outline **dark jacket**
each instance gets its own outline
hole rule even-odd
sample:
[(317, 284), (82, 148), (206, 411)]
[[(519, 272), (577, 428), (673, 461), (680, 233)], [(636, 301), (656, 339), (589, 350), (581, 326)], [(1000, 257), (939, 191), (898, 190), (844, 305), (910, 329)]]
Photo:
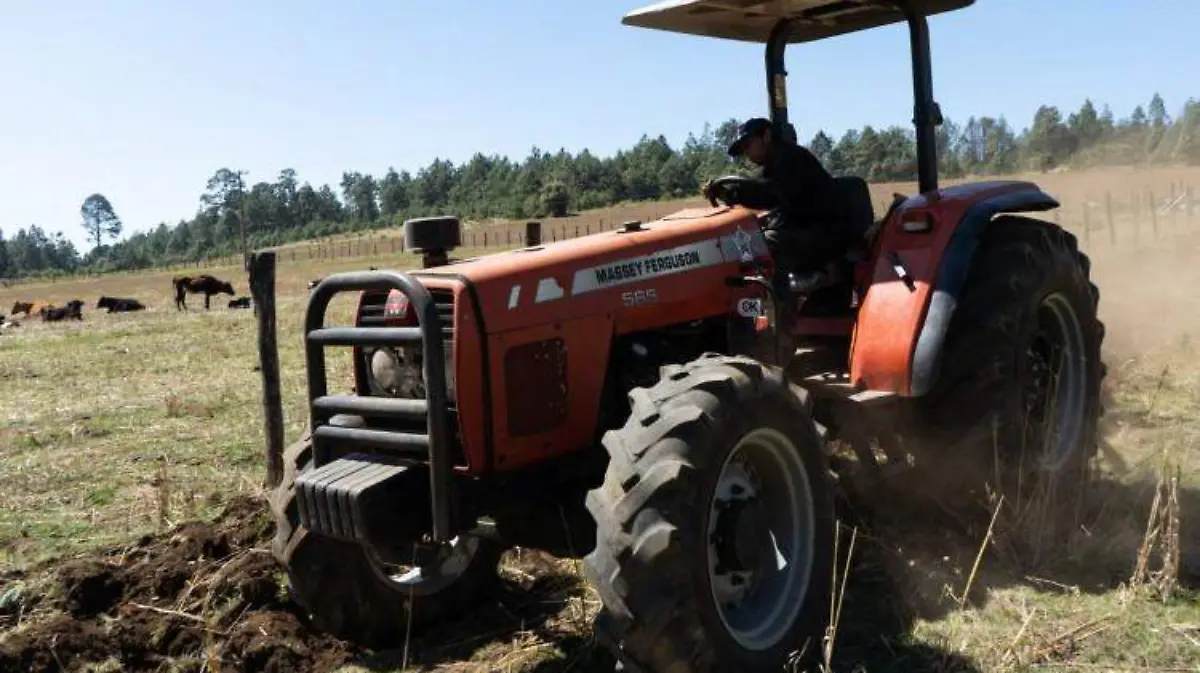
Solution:
[(832, 176), (808, 149), (788, 141), (775, 144), (771, 162), (763, 167), (761, 177), (774, 185), (787, 202), (782, 205), (790, 225), (804, 227), (815, 225), (819, 227), (841, 226), (846, 220), (848, 210), (844, 204), (842, 196)]

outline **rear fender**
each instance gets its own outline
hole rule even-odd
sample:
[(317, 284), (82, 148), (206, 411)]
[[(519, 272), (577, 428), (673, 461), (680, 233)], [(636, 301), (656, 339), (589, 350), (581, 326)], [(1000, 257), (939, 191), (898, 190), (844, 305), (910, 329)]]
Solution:
[[(1032, 183), (1019, 181), (999, 181), (945, 188), (935, 201), (922, 196), (912, 197), (886, 222), (875, 252), (871, 282), (858, 314), (850, 365), (852, 382), (866, 388), (917, 397), (929, 392), (936, 381), (944, 339), (982, 232), (997, 214), (1044, 211), (1059, 207), (1059, 202)], [(929, 232), (911, 233), (904, 230), (904, 223), (924, 220), (933, 223)], [(911, 284), (903, 282), (894, 269), (891, 253), (895, 253), (907, 269)]]

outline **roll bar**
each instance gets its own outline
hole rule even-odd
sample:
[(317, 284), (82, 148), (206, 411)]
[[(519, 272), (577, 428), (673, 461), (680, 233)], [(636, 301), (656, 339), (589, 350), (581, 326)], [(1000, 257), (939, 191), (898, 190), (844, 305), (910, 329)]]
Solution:
[[(914, 105), (913, 121), (916, 133), (916, 145), (920, 194), (937, 190), (939, 185), (936, 131), (944, 121), (940, 108), (933, 96), (932, 69), (928, 24), (926, 16), (918, 12), (906, 1), (897, 0), (909, 27), (912, 62)], [(789, 123), (786, 84), (785, 52), (788, 43), (792, 18), (782, 18), (774, 26), (767, 41), (765, 55), (768, 101), (774, 137), (796, 142), (795, 128)]]

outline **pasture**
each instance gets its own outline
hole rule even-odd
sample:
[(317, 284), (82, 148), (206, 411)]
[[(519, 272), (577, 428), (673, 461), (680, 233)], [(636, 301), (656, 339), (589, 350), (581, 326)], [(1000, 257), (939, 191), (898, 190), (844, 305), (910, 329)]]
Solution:
[[(254, 312), (226, 309), (227, 295), (214, 295), (212, 311), (203, 311), (203, 295), (189, 295), (187, 313), (175, 310), (170, 271), (16, 285), (0, 290), (0, 312), (17, 300), (84, 301), (83, 320), (45, 323), (33, 317), (0, 337), (0, 662), (36, 662), (42, 671), (85, 661), (91, 670), (223, 670), (601, 671), (607, 670), (590, 644), (588, 618), (596, 606), (573, 562), (525, 552), (509, 553), (502, 596), (436, 635), (419, 637), (405, 652), (381, 653), (341, 670), (354, 648), (309, 632), (293, 613), (265, 552), (271, 526), (257, 507), (265, 466)], [(1102, 506), (1073, 531), (1069, 544), (1044, 548), (1036, 564), (1019, 566), (1009, 558), (1014, 547), (1039, 544), (1037, 523), (960, 519), (912, 512), (892, 496), (878, 495), (879, 512), (842, 531), (856, 540), (832, 658), (835, 670), (901, 671), (1084, 670), (1200, 670), (1200, 454), (1200, 365), (1196, 356), (1200, 325), (1200, 271), (1191, 262), (1200, 249), (1200, 217), (1164, 224), (1159, 236), (1131, 236), (1140, 221), (1131, 211), (1114, 246), (1106, 235), (1088, 239), (1108, 331), (1106, 360), (1110, 366)], [(278, 328), (287, 442), (296, 439), (305, 420), (300, 328), (309, 280), (338, 270), (416, 266), (415, 256), (389, 254), (314, 259), (281, 257), (277, 274)], [(1107, 194), (1168, 193), (1169, 185), (1200, 184), (1200, 170), (1109, 170), (1032, 176), (1064, 202), (1064, 216)], [(1161, 545), (1145, 544), (1163, 460), (1169, 458), (1181, 477), (1164, 499), (1175, 501), (1180, 528)], [(112, 623), (79, 606), (90, 582), (103, 584), (122, 617)], [(94, 308), (98, 296), (137, 297), (147, 311), (107, 314)], [(654, 204), (602, 215), (608, 222), (664, 214), (680, 204)], [(198, 269), (233, 283), (236, 295), (250, 295), (241, 267)], [(878, 185), (878, 198), (911, 186)], [(1148, 570), (1132, 584), (1141, 558)]]

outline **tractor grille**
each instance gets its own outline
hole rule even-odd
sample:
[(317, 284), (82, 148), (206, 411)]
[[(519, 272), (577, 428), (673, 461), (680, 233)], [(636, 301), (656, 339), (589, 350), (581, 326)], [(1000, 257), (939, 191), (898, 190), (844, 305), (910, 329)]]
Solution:
[[(428, 459), (434, 540), (449, 541), (457, 530), (453, 510), (453, 471), (456, 460), (449, 397), (449, 381), (443, 350), (445, 337), (453, 338), (453, 330), (436, 334), (427, 331), (438, 319), (439, 306), (432, 293), (411, 275), (388, 271), (337, 273), (322, 280), (310, 294), (305, 316), (305, 347), (313, 448), (313, 468), (321, 468), (338, 460), (335, 455), (354, 449)], [(351, 396), (330, 394), (326, 356), (328, 347), (352, 347), (356, 351), (355, 364), (356, 376), (362, 372), (362, 360), (358, 354), (369, 348), (396, 348), (410, 351), (415, 344), (420, 347), (425, 378), (423, 399), (363, 395)], [(360, 312), (353, 327), (332, 327), (325, 324), (327, 310), (334, 295), (344, 292), (371, 292), (365, 299), (370, 308)], [(380, 326), (383, 319), (377, 304), (388, 295), (382, 288), (395, 288), (407, 295), (421, 321), (419, 325)], [(387, 428), (372, 423), (375, 419), (415, 424), (412, 431)]]
[[(430, 292), (434, 299), (438, 314), (442, 324), (442, 330), (444, 341), (448, 347), (453, 347), (455, 308), (454, 297), (452, 290), (438, 289), (430, 289)], [(447, 348), (447, 352), (452, 352), (451, 348)]]
[[(446, 356), (452, 361), (454, 350), (454, 322), (455, 314), (454, 295), (451, 289), (427, 288), (434, 301), (440, 322)], [(364, 292), (356, 325), (360, 327), (386, 327), (384, 312), (388, 291)], [(464, 458), (459, 432), (457, 406), (455, 396), (451, 395), (447, 401), (450, 436), (450, 453), (457, 464), (463, 464)], [(367, 382), (367, 378), (372, 348), (358, 349), (355, 365), (356, 387), (359, 396), (369, 396), (373, 394)], [(375, 418), (369, 421), (372, 426), (397, 431), (415, 431), (419, 429), (410, 422), (401, 419)]]
[[(361, 327), (385, 327), (384, 311), (388, 292), (364, 292), (357, 325)], [(440, 289), (428, 289), (434, 300), (438, 315), (442, 325), (443, 338), (447, 345), (452, 345), (454, 333), (454, 318), (455, 314), (454, 297), (452, 290)]]
[(363, 292), (362, 301), (358, 318), (357, 325), (361, 327), (384, 327), (384, 308), (388, 292)]

